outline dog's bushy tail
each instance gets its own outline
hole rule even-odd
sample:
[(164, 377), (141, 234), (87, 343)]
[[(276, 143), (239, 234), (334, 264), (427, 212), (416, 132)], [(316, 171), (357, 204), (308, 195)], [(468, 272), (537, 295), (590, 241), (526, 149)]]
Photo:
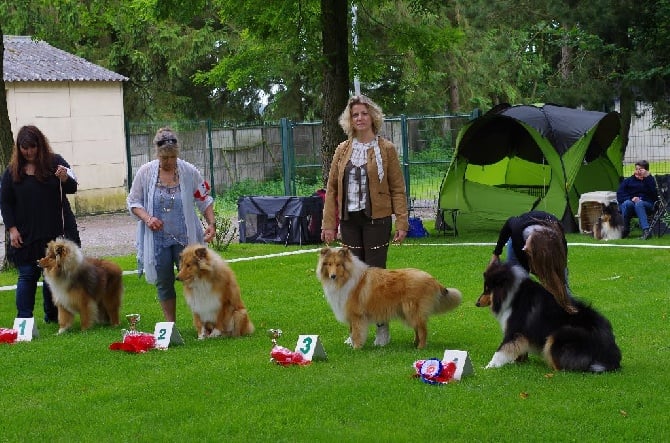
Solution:
[(441, 287), (440, 291), (440, 295), (436, 306), (435, 313), (443, 313), (452, 310), (457, 307), (461, 303), (462, 299), (462, 293), (458, 289), (454, 288), (449, 288)]
[(602, 330), (589, 330), (577, 327), (566, 326), (555, 332), (548, 340), (544, 350), (544, 354), (550, 365), (559, 370), (591, 372), (602, 372), (620, 369), (621, 353), (610, 331)]

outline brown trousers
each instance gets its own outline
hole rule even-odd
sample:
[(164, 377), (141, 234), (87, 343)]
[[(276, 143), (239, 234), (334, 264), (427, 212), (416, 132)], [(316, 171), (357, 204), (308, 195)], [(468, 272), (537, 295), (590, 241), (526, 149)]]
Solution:
[(386, 268), (387, 256), (389, 244), (391, 238), (392, 220), (391, 216), (378, 219), (371, 219), (362, 211), (357, 212), (349, 212), (347, 220), (340, 220), (340, 232), (342, 239), (343, 246), (347, 246), (354, 255), (370, 266)]

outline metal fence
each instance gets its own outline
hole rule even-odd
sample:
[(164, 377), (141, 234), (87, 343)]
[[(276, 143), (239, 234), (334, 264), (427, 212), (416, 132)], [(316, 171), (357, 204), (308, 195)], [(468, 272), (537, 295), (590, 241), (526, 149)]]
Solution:
[[(298, 189), (297, 182), (313, 187), (313, 192), (323, 187), (321, 169), (321, 123), (295, 123), (283, 118), (279, 123), (260, 126), (242, 126), (216, 125), (210, 121), (190, 122), (134, 123), (128, 122), (126, 126), (128, 165), (128, 182), (130, 186), (139, 167), (155, 157), (152, 145), (153, 136), (160, 126), (169, 126), (178, 133), (180, 141), (180, 157), (192, 163), (201, 170), (211, 183), (214, 195), (224, 193), (234, 185), (247, 182), (256, 183), (271, 183), (276, 186), (263, 187), (265, 195), (296, 195)], [(436, 211), (440, 185), (455, 149), (457, 132), (469, 119), (469, 115), (446, 115), (442, 116), (386, 118), (380, 135), (394, 142), (403, 168), (411, 210)]]
[[(283, 118), (279, 123), (257, 126), (242, 126), (222, 125), (207, 121), (192, 122), (126, 123), (129, 187), (139, 166), (154, 158), (152, 140), (157, 128), (168, 125), (179, 134), (181, 148), (180, 157), (192, 163), (202, 171), (212, 185), (214, 195), (223, 194), (234, 185), (240, 187), (249, 182), (249, 188), (257, 191), (259, 182), (266, 185), (262, 187), (264, 195), (298, 195), (298, 189), (311, 189), (310, 193), (322, 187), (321, 178), (321, 122), (306, 122), (296, 123)], [(454, 153), (458, 131), (470, 120), (471, 115), (442, 115), (415, 117), (403, 116), (385, 119), (381, 135), (391, 140), (397, 148), (404, 172), (408, 196), (411, 210), (433, 214), (437, 211), (438, 195), (442, 180)], [(631, 165), (639, 159), (645, 159), (654, 165), (653, 174), (670, 173), (670, 131), (661, 128), (645, 127), (646, 122), (637, 119), (631, 127), (630, 139), (623, 166)]]

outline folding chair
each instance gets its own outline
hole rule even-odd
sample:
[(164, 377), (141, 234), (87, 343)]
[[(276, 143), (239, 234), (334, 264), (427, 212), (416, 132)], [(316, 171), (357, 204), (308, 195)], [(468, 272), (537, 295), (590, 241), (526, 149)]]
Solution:
[(670, 202), (670, 174), (654, 176), (657, 183), (658, 194), (658, 200), (655, 202), (653, 212), (650, 219), (649, 228), (652, 235), (655, 231), (659, 238), (660, 237), (665, 234), (670, 223), (670, 213), (668, 209), (668, 206)]

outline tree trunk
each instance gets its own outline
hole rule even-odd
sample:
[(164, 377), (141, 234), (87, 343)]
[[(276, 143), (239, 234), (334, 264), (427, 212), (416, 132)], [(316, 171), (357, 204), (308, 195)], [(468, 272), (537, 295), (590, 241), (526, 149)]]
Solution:
[(322, 45), (324, 58), (323, 87), (323, 112), (321, 153), (322, 161), (322, 176), (324, 187), (327, 182), (334, 151), (338, 144), (346, 138), (338, 123), (338, 119), (347, 104), (349, 92), (349, 74), (348, 55), (349, 39), (348, 12), (348, 2), (344, 0), (321, 0), (321, 11)]
[[(572, 72), (572, 48), (568, 46), (568, 42), (567, 42), (561, 46), (561, 58), (559, 62), (558, 67), (562, 80), (567, 80), (570, 76)], [(567, 23), (562, 26), (566, 36), (569, 31)], [(563, 38), (567, 41), (567, 36)]]
[[(6, 94), (6, 87), (4, 81), (4, 43), (1, 23), (0, 26), (0, 80), (2, 80), (2, 86), (0, 89), (0, 174), (2, 174), (9, 162), (13, 146), (13, 135), (11, 129), (11, 125), (8, 113), (8, 108)], [(0, 269), (6, 269), (10, 267), (7, 257), (8, 248), (10, 243), (8, 231), (4, 228), (5, 246), (4, 257)]]
[[(10, 159), (13, 145), (13, 138), (10, 121), (8, 113), (8, 109), (6, 93), (6, 87), (4, 81), (4, 41), (0, 39), (0, 55), (2, 55), (2, 59), (0, 59), (0, 80), (2, 80), (2, 88), (0, 88), (0, 173), (4, 171)], [(0, 23), (0, 36), (2, 36), (2, 27)]]
[(624, 158), (629, 139), (630, 125), (631, 125), (632, 115), (635, 110), (635, 103), (633, 94), (630, 87), (623, 87), (620, 91), (620, 113), (621, 129), (620, 133), (622, 140), (621, 154)]

